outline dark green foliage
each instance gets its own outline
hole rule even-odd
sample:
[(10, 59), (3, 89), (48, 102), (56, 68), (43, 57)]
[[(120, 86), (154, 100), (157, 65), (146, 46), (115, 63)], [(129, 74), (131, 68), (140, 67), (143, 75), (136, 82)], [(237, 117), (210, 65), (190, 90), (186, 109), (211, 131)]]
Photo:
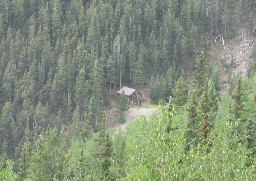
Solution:
[(118, 163), (119, 163), (118, 167), (119, 165), (118, 169), (118, 173), (120, 177), (126, 176), (125, 175), (125, 169), (124, 171), (125, 167), (125, 159), (126, 161), (125, 154), (125, 147), (126, 149), (125, 144), (125, 143), (123, 140), (122, 143), (121, 148), (118, 155)]
[(54, 179), (63, 180), (64, 176), (63, 168), (64, 166), (64, 161), (63, 159), (65, 154), (64, 150), (64, 146), (61, 139), (58, 134), (57, 130), (55, 129), (49, 129), (43, 134), (45, 135), (40, 135), (35, 144), (33, 149), (34, 151), (31, 155), (31, 160), (29, 169), (28, 174), (29, 172), (28, 177), (32, 179), (33, 180), (52, 180)]
[(124, 124), (125, 123), (125, 119), (122, 115), (119, 120), (119, 124)]
[[(213, 121), (216, 117), (216, 114), (218, 110), (218, 105), (219, 97), (215, 88), (212, 82), (210, 81), (209, 81), (205, 84), (205, 88), (203, 93), (200, 97), (199, 104), (199, 113), (201, 118), (209, 117), (209, 119)], [(211, 123), (211, 126), (213, 126), (213, 123)]]
[(80, 158), (79, 162), (78, 166), (79, 164), (79, 169), (78, 169), (80, 173), (81, 180), (84, 180), (85, 178), (85, 170), (86, 162), (86, 158), (84, 154), (84, 145), (82, 141), (80, 144)]
[(222, 87), (220, 80), (220, 74), (218, 69), (213, 69), (211, 72), (211, 77), (210, 78), (213, 84), (216, 91), (219, 92), (220, 92), (220, 91)]
[(198, 109), (200, 124), (199, 132), (200, 139), (200, 143), (204, 145), (208, 145), (206, 144), (210, 142), (209, 136), (212, 131), (214, 127), (216, 117), (218, 109), (218, 105), (219, 97), (213, 84), (211, 81), (208, 81), (205, 86), (204, 92), (203, 93), (200, 97), (199, 104), (199, 111)]
[(194, 77), (193, 86), (195, 86), (197, 92), (197, 96), (198, 96), (202, 95), (204, 86), (206, 83), (209, 73), (207, 68), (208, 64), (208, 60), (204, 52), (201, 52), (197, 57), (195, 61), (195, 68)]
[(230, 105), (230, 115), (231, 113), (230, 121), (233, 122), (242, 123), (240, 122), (245, 122), (246, 118), (244, 117), (245, 109), (245, 103), (246, 99), (245, 94), (242, 88), (242, 82), (241, 78), (240, 78), (237, 83), (237, 84), (232, 93), (232, 100), (233, 100), (231, 104)]
[(198, 104), (195, 90), (193, 88), (192, 91), (190, 93), (188, 103), (188, 122), (185, 135), (186, 139), (186, 145), (185, 150), (187, 151), (189, 150), (198, 144), (199, 140), (199, 121), (200, 121), (197, 108)]
[(145, 81), (144, 61), (145, 57), (144, 52), (145, 54), (144, 50), (145, 51), (143, 47), (142, 47), (140, 51), (140, 54), (138, 55), (138, 59), (134, 66), (134, 70), (132, 71), (134, 72), (133, 77), (133, 81), (132, 81), (134, 86), (138, 89), (144, 87)]
[(124, 93), (119, 95), (118, 94), (117, 101), (117, 107), (119, 111), (120, 115), (122, 115), (124, 111), (128, 110), (129, 106), (128, 103), (128, 99), (125, 95)]
[(16, 70), (15, 69), (15, 68), (12, 62), (9, 62), (4, 72), (3, 79), (3, 90), (4, 100), (8, 101), (12, 101), (14, 98), (14, 94), (15, 78), (15, 74), (14, 74)]
[(22, 147), (22, 151), (21, 152), (19, 161), (19, 165), (18, 180), (21, 181), (22, 181), (28, 178), (30, 164), (31, 156), (30, 158), (31, 154), (31, 146), (30, 142), (25, 142)]
[(92, 94), (94, 95), (97, 106), (98, 105), (99, 105), (101, 101), (102, 103), (104, 99), (103, 98), (105, 94), (104, 95), (104, 91), (103, 82), (104, 82), (103, 75), (103, 71), (101, 66), (102, 66), (97, 59), (92, 61), (94, 61), (94, 64), (91, 77)]
[[(27, 141), (23, 144), (22, 153), (20, 157), (20, 170), (17, 176), (18, 180), (26, 179), (39, 180), (47, 179), (68, 180), (162, 180), (171, 179), (176, 180), (202, 179), (204, 178), (218, 180), (242, 180), (246, 177), (250, 180), (254, 179), (255, 153), (255, 125), (254, 121), (255, 115), (255, 104), (254, 99), (247, 100), (247, 106), (248, 110), (246, 115), (250, 115), (245, 127), (242, 127), (246, 137), (244, 144), (231, 145), (241, 139), (237, 136), (229, 137), (234, 132), (234, 128), (232, 124), (227, 124), (228, 119), (225, 115), (229, 114), (228, 104), (233, 99), (228, 96), (224, 98), (219, 102), (212, 98), (214, 90), (213, 82), (209, 81), (206, 85), (202, 96), (197, 101), (196, 91), (191, 89), (188, 105), (188, 110), (180, 109), (178, 113), (175, 108), (175, 104), (160, 105), (160, 110), (152, 119), (148, 120), (142, 117), (130, 124), (126, 128), (126, 132), (120, 133), (110, 133), (107, 129), (107, 118), (105, 113), (101, 112), (99, 119), (101, 122), (100, 128), (98, 133), (86, 139), (74, 137), (67, 141), (72, 145), (66, 150), (61, 139), (68, 132), (59, 134), (55, 129), (49, 129), (38, 138), (33, 148)], [(74, 124), (79, 124), (76, 120), (81, 121), (79, 115), (79, 107), (77, 107), (73, 116)], [(252, 80), (245, 80), (248, 85), (254, 85), (256, 78)], [(1, 172), (6, 172), (6, 164), (3, 164)], [(79, 132), (81, 124), (76, 126), (75, 131)], [(201, 167), (210, 171), (206, 173), (200, 169)], [(254, 91), (254, 86), (249, 88), (248, 92)], [(249, 94), (253, 98), (254, 94)], [(188, 148), (184, 151), (184, 147)], [(12, 173), (16, 177), (16, 173)]]
[(241, 78), (239, 78), (236, 84), (231, 96), (232, 100), (230, 103), (229, 108), (229, 121), (232, 126), (232, 131), (230, 136), (233, 137), (235, 136), (239, 138), (238, 141), (237, 141), (231, 144), (235, 147), (237, 144), (238, 143), (244, 143), (246, 142), (245, 129), (247, 120), (246, 113), (247, 111), (245, 107), (246, 98), (245, 91), (244, 91), (242, 86), (242, 82)]
[[(255, 163), (256, 145), (256, 131), (255, 133), (256, 127), (255, 119), (256, 115), (256, 96), (254, 92), (252, 92), (252, 93), (248, 95), (248, 97), (245, 107), (246, 105), (247, 112), (246, 110), (247, 115), (246, 113), (247, 120), (245, 124), (246, 129), (245, 131), (247, 146), (249, 150), (248, 157), (248, 161), (247, 165), (251, 166), (252, 165)], [(254, 89), (255, 87), (255, 86), (251, 88)], [(255, 76), (253, 77), (255, 78)], [(255, 79), (253, 80), (255, 81)]]
[(200, 143), (205, 145), (207, 141), (208, 137), (214, 126), (214, 121), (215, 123), (216, 116), (218, 109), (218, 101), (219, 99), (218, 94), (213, 83), (209, 78), (209, 74), (207, 70), (207, 59), (202, 51), (201, 53), (196, 59), (196, 66), (195, 75), (192, 86), (192, 90), (190, 92), (190, 98), (188, 102), (188, 120), (187, 129), (185, 134), (186, 140), (186, 145), (185, 150), (187, 151), (191, 149), (191, 146), (197, 147), (199, 142)]
[(164, 86), (165, 88), (165, 82), (162, 78), (158, 77), (154, 78), (155, 77), (151, 78), (151, 89), (150, 96), (152, 100), (156, 103), (161, 100), (166, 100), (167, 98), (165, 96), (165, 91)]
[(108, 178), (110, 174), (109, 171), (111, 164), (112, 148), (112, 142), (109, 137), (109, 134), (106, 134), (103, 144), (100, 147), (100, 156), (101, 162), (100, 160), (101, 166), (101, 170), (103, 175), (103, 179), (107, 179)]
[(14, 149), (15, 147), (14, 143), (15, 139), (15, 122), (13, 116), (13, 111), (14, 111), (11, 103), (10, 102), (6, 102), (3, 107), (2, 110), (0, 121), (0, 142), (1, 147), (5, 148), (5, 150), (0, 150), (4, 153), (6, 153), (9, 155), (13, 154)]
[(76, 83), (74, 89), (75, 97), (75, 101), (77, 105), (80, 109), (80, 113), (82, 116), (86, 110), (86, 104), (88, 104), (88, 98), (85, 96), (88, 94), (89, 88), (88, 82), (85, 77), (85, 72), (83, 68), (79, 71), (78, 77), (77, 75)]
[(246, 137), (247, 145), (249, 150), (248, 157), (248, 163), (246, 164), (251, 165), (255, 162), (256, 146), (256, 133), (255, 131), (256, 127), (255, 120), (248, 119), (246, 123)]
[(181, 106), (185, 105), (187, 101), (188, 87), (187, 83), (184, 79), (183, 77), (180, 77), (176, 83), (175, 82), (175, 86), (172, 92), (173, 92), (174, 100), (173, 100), (175, 105), (180, 106)]
[(153, 77), (151, 79), (151, 89), (150, 96), (153, 101), (153, 102), (157, 103), (162, 100), (162, 101), (167, 102), (170, 96), (173, 96), (173, 92), (175, 88), (174, 84), (176, 80), (175, 70), (171, 65), (167, 71), (165, 76), (161, 76)]
[(99, 117), (98, 115), (99, 113), (99, 106), (97, 101), (95, 97), (93, 96), (92, 96), (89, 102), (88, 108), (87, 119), (90, 121), (90, 125), (94, 126), (93, 127), (97, 126)]

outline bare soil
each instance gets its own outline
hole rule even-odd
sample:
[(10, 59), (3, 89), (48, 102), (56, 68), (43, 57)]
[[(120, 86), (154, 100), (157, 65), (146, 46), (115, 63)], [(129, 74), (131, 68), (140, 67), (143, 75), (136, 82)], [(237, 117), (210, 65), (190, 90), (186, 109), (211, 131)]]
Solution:
[(241, 30), (235, 37), (236, 38), (229, 39), (225, 39), (225, 37), (224, 36), (225, 44), (223, 47), (223, 42), (217, 41), (216, 40), (215, 44), (210, 52), (210, 64), (211, 64), (218, 67), (220, 71), (220, 76), (221, 80), (224, 84), (222, 92), (222, 94), (228, 90), (229, 89), (228, 80), (229, 77), (242, 76), (242, 77), (248, 75), (249, 66), (253, 48), (255, 44), (255, 40), (254, 42), (255, 37), (253, 36), (245, 30)]
[(148, 119), (157, 111), (157, 107), (139, 107), (135, 106), (137, 107), (132, 107), (127, 111), (124, 113), (125, 123), (121, 124), (118, 123), (118, 121), (114, 123), (117, 123), (112, 127), (115, 131), (120, 132), (126, 131), (125, 130), (126, 126), (132, 122), (137, 120), (139, 117), (144, 116)]

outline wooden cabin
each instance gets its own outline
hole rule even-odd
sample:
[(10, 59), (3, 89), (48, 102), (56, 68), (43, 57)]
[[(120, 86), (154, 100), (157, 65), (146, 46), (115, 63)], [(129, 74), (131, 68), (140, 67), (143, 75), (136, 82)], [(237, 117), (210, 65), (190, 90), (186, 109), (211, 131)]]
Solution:
[(117, 94), (123, 94), (127, 97), (128, 101), (129, 104), (134, 105), (134, 104), (141, 105), (142, 94), (138, 91), (135, 89), (127, 87), (122, 87), (118, 92), (117, 90)]

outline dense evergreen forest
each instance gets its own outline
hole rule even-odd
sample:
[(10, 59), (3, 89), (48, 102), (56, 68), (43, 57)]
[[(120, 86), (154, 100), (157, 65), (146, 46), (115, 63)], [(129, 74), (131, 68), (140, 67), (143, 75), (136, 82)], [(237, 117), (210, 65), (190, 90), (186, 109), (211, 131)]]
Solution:
[[(250, 0), (125, 0), (0, 0), (0, 180), (10, 181), (87, 180), (216, 180), (256, 180), (256, 74), (256, 47), (254, 48), (249, 77), (236, 77), (229, 81), (231, 87), (227, 92), (220, 94), (222, 86), (218, 73), (218, 68), (209, 66), (209, 52), (216, 37), (232, 38), (243, 28), (251, 35), (256, 36), (256, 0)], [(151, 91), (150, 95), (153, 102), (159, 105), (159, 110), (149, 121), (143, 116), (128, 126), (125, 132), (117, 133), (108, 129), (107, 124), (109, 118), (106, 113), (116, 89), (124, 85), (130, 85), (139, 90), (149, 85)]]

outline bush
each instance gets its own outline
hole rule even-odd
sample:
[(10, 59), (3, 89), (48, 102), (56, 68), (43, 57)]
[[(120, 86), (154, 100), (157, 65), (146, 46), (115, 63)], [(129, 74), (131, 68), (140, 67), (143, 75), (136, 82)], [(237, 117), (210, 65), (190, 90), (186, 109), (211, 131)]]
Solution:
[(119, 120), (119, 124), (124, 124), (125, 123), (125, 119), (122, 115)]

